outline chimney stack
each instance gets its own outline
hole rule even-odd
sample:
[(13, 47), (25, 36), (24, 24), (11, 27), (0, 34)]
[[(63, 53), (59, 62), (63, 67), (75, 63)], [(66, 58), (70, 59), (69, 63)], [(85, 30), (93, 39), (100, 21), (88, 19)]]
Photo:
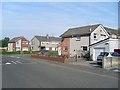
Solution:
[(47, 33), (46, 35), (47, 39), (49, 39), (49, 35)]

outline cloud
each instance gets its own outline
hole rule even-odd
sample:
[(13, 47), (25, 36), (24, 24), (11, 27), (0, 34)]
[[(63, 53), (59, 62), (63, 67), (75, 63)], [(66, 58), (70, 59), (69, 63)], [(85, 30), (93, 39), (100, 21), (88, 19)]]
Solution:
[(120, 0), (108, 0), (110, 1), (106, 0), (2, 0), (2, 2), (118, 2)]
[[(111, 14), (117, 11), (108, 12), (108, 9), (112, 10), (111, 9), (111, 4), (107, 7), (107, 5), (105, 5), (106, 7), (101, 7), (101, 4), (97, 3), (46, 3), (40, 2), (42, 3), (4, 3), (3, 14), (4, 14), (3, 19), (3, 35), (6, 36), (10, 36), (12, 37), (22, 35), (29, 37), (29, 38), (34, 36), (35, 35), (39, 34), (40, 35), (53, 34), (58, 36), (71, 27), (78, 27), (84, 25), (91, 24), (95, 24), (100, 23), (104, 25), (113, 26), (111, 27), (116, 27), (117, 25), (116, 21), (114, 21), (118, 18), (113, 14)], [(112, 8), (113, 10), (116, 8)], [(105, 10), (102, 9), (106, 8), (105, 9)]]

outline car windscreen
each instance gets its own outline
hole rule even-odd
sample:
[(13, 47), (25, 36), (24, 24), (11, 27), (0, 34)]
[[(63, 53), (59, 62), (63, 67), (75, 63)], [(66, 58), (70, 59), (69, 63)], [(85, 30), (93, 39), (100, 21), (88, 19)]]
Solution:
[(105, 52), (101, 52), (100, 55), (101, 56), (108, 56), (109, 53)]

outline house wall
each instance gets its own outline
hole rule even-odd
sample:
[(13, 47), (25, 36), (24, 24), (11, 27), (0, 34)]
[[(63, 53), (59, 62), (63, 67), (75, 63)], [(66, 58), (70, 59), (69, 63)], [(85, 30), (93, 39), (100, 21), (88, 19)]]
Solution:
[(58, 44), (61, 42), (55, 41), (49, 42), (41, 41), (41, 46), (44, 46), (46, 50), (48, 50), (57, 51), (58, 49)]
[(120, 45), (117, 43), (119, 43), (118, 39), (110, 39), (109, 42), (109, 52), (114, 52), (114, 49), (120, 49), (118, 45)]
[(90, 47), (90, 55), (93, 61), (96, 61), (95, 57), (97, 56), (95, 56), (96, 52), (95, 50), (98, 49), (106, 49), (107, 52), (109, 50), (109, 46), (104, 44), (106, 43), (104, 42), (101, 43), (94, 46)]
[(8, 51), (8, 47), (0, 47), (0, 52), (7, 52)]
[(60, 42), (56, 41), (52, 41), (51, 44), (52, 50), (54, 51), (58, 51), (58, 46)]
[(70, 38), (70, 52), (71, 56), (74, 56), (74, 51), (83, 51), (83, 46), (87, 46), (87, 51), (90, 49), (88, 48), (89, 42), (89, 36), (84, 36), (80, 37), (80, 40), (77, 39), (77, 37)]
[(29, 41), (24, 38), (21, 38), (21, 50), (24, 51), (29, 51)]
[(8, 43), (8, 52), (12, 52), (13, 50), (13, 43)]
[(21, 51), (21, 39), (19, 40), (15, 43), (16, 45), (15, 50), (17, 51)]
[[(68, 55), (69, 57), (70, 53), (70, 38), (64, 38), (62, 42), (61, 43), (61, 54), (64, 55)], [(65, 48), (66, 46), (68, 50), (65, 50)]]
[(114, 52), (114, 49), (119, 49), (118, 45), (119, 41), (118, 39), (110, 39), (106, 40), (97, 44), (90, 47), (90, 54), (92, 59), (95, 60), (94, 56), (95, 54), (95, 52), (94, 52), (96, 48), (105, 48), (105, 52)]
[(39, 51), (41, 49), (39, 48), (40, 44), (39, 40), (35, 37), (31, 40), (31, 47), (32, 51)]
[[(103, 29), (101, 25), (99, 26), (92, 32), (90, 38), (91, 36), (91, 44), (92, 44), (105, 39), (106, 37), (107, 39), (109, 35), (108, 34), (106, 31), (106, 30)], [(96, 36), (96, 38), (94, 38), (94, 33), (98, 34)], [(104, 35), (106, 36), (103, 36)]]

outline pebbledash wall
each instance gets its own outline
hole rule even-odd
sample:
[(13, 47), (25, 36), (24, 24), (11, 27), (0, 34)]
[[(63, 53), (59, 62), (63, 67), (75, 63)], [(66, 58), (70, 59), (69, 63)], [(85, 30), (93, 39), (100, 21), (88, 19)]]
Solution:
[[(78, 37), (70, 38), (70, 55), (73, 56), (74, 56), (74, 52), (77, 51), (83, 51), (85, 52), (86, 51), (90, 50), (89, 49), (88, 47), (89, 43), (89, 36), (82, 36), (79, 38), (80, 37), (76, 38)], [(83, 47), (86, 47), (87, 48), (85, 51), (83, 50)]]
[(102, 65), (102, 67), (106, 69), (107, 68), (115, 67), (119, 67), (120, 63), (120, 57), (104, 57)]

